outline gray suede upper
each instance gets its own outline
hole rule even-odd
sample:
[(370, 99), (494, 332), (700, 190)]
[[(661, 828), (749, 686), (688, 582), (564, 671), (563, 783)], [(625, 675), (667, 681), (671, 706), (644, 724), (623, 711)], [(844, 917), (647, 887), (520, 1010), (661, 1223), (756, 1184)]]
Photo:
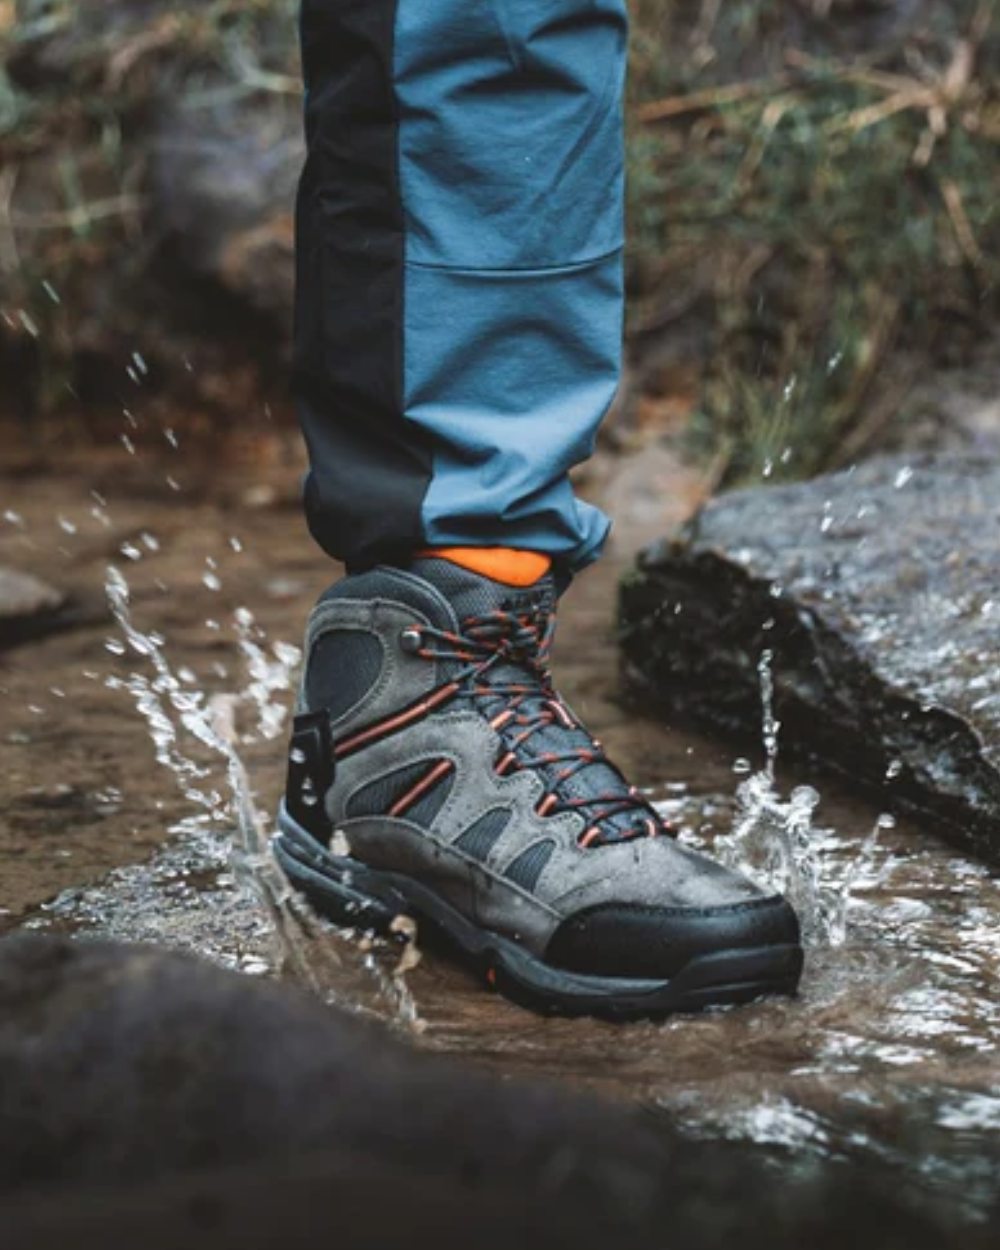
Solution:
[[(352, 855), (374, 868), (403, 873), (423, 881), (479, 925), (516, 939), (539, 955), (563, 919), (586, 908), (613, 902), (685, 910), (723, 907), (765, 897), (751, 883), (662, 835), (581, 848), (577, 841), (591, 820), (576, 810), (541, 817), (535, 809), (548, 787), (541, 774), (527, 767), (500, 777), (493, 767), (506, 748), (499, 734), (469, 698), (453, 703), (337, 761), (335, 782), (324, 800), (333, 827), (345, 836)], [(334, 635), (344, 631), (369, 635), (382, 647), (382, 666), (370, 688), (331, 721), (333, 739), (339, 741), (412, 705), (450, 679), (447, 663), (416, 656), (399, 645), (402, 630), (417, 623), (456, 631), (459, 626), (448, 600), (430, 583), (407, 572), (384, 568), (345, 579), (322, 599), (311, 616), (306, 636), (307, 668), (298, 711), (317, 711), (308, 705), (309, 665), (320, 639), (336, 655)], [(427, 828), (404, 817), (348, 815), (353, 797), (375, 779), (415, 763), (431, 766), (442, 759), (454, 763), (447, 796)], [(454, 843), (485, 813), (499, 808), (511, 817), (483, 860), (472, 857)], [(550, 854), (530, 892), (503, 875), (524, 851), (539, 843), (552, 843)]]

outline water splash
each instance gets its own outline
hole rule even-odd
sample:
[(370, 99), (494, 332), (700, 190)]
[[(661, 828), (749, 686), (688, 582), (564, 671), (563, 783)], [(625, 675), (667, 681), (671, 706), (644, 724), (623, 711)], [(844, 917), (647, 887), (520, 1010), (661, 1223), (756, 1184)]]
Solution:
[(301, 659), (301, 649), (279, 640), (272, 647), (273, 659), (268, 656), (262, 644), (265, 634), (257, 624), (251, 610), (239, 606), (234, 615), (237, 631), (239, 649), (245, 660), (250, 681), (244, 693), (257, 711), (257, 734), (268, 741), (276, 738), (284, 729), (287, 717), (287, 706), (274, 700), (275, 695), (291, 688), (293, 674)]
[[(823, 865), (818, 846), (821, 836), (814, 823), (821, 795), (811, 786), (797, 786), (786, 799), (781, 796), (776, 780), (781, 724), (774, 712), (773, 652), (764, 649), (758, 662), (762, 715), (762, 731), (765, 761), (763, 769), (749, 776), (736, 790), (737, 809), (731, 833), (716, 842), (716, 852), (725, 864), (744, 873), (769, 892), (784, 894), (799, 915), (805, 945), (815, 947), (839, 946), (846, 940), (849, 885), (857, 874), (852, 866), (847, 877), (835, 884), (824, 880)], [(858, 858), (874, 853), (866, 843)]]
[[(237, 643), (247, 665), (247, 683), (239, 692), (208, 695), (188, 668), (175, 672), (167, 658), (163, 635), (143, 631), (132, 619), (128, 581), (118, 567), (107, 569), (105, 591), (122, 639), (112, 638), (105, 645), (117, 655), (133, 654), (141, 663), (125, 676), (110, 676), (105, 684), (128, 692), (148, 728), (158, 762), (172, 773), (185, 797), (197, 810), (170, 828), (171, 840), (149, 863), (116, 870), (98, 886), (67, 892), (46, 909), (36, 928), (53, 921), (82, 927), (116, 937), (186, 947), (250, 973), (287, 971), (320, 995), (354, 1011), (375, 1014), (418, 1032), (424, 1027), (403, 974), (414, 961), (414, 946), (394, 968), (384, 949), (364, 935), (348, 935), (317, 917), (292, 890), (271, 856), (266, 822), (258, 811), (238, 745), (275, 739), (288, 717), (285, 699), (301, 654), (292, 644), (277, 642), (266, 648), (266, 635), (246, 608), (236, 611)], [(256, 727), (240, 735), (237, 722), (246, 709), (256, 718)]]

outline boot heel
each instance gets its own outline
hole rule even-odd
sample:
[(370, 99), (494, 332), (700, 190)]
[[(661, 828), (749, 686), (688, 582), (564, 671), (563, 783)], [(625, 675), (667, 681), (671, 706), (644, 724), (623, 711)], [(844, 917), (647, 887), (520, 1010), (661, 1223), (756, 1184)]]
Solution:
[(278, 817), (279, 831), (272, 840), (272, 849), (278, 863), (292, 884), (304, 893), (318, 911), (339, 926), (373, 932), (383, 937), (396, 938), (398, 928), (393, 926), (400, 916), (410, 914), (405, 900), (375, 872), (352, 858), (333, 856), (290, 816), (283, 805)]

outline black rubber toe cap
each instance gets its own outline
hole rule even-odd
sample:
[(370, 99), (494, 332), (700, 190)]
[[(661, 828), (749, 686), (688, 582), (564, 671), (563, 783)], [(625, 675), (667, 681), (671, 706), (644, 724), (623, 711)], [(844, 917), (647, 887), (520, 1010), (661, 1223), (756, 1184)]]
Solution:
[(780, 895), (723, 906), (701, 909), (673, 909), (635, 904), (605, 903), (588, 908), (566, 918), (551, 937), (544, 956), (546, 963), (570, 971), (606, 977), (671, 978), (696, 957), (721, 952), (767, 947), (798, 946), (800, 939), (799, 921), (791, 907)]

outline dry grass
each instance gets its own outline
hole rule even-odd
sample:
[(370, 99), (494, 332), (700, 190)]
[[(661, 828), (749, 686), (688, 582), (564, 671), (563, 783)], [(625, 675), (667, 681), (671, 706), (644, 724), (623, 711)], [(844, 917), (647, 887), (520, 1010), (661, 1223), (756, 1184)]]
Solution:
[[(698, 371), (692, 439), (728, 483), (762, 473), (801, 476), (868, 450), (898, 410), (908, 382), (944, 354), (959, 352), (996, 315), (1000, 245), (1000, 37), (994, 0), (915, 0), (905, 6), (893, 0), (634, 0), (630, 122), (630, 331), (634, 354), (647, 360), (679, 341)], [(196, 6), (122, 0), (0, 0), (0, 277), (7, 331), (23, 333), (22, 309), (45, 346), (44, 393), (55, 403), (82, 343), (82, 308), (92, 306), (113, 267), (119, 284), (140, 286), (152, 248), (144, 210), (145, 134), (154, 100), (175, 91), (193, 102), (264, 97), (284, 106), (297, 94), (296, 0), (209, 0)]]
[(702, 386), (694, 422), (695, 441), (717, 464), (721, 481), (810, 473), (865, 452), (899, 409), (907, 384), (936, 357), (957, 350), (996, 314), (1000, 271), (1000, 37), (993, 0), (919, 5), (905, 22), (891, 0), (870, 3), (636, 0), (630, 145), (632, 240), (632, 335), (677, 322), (694, 307), (705, 329)]

